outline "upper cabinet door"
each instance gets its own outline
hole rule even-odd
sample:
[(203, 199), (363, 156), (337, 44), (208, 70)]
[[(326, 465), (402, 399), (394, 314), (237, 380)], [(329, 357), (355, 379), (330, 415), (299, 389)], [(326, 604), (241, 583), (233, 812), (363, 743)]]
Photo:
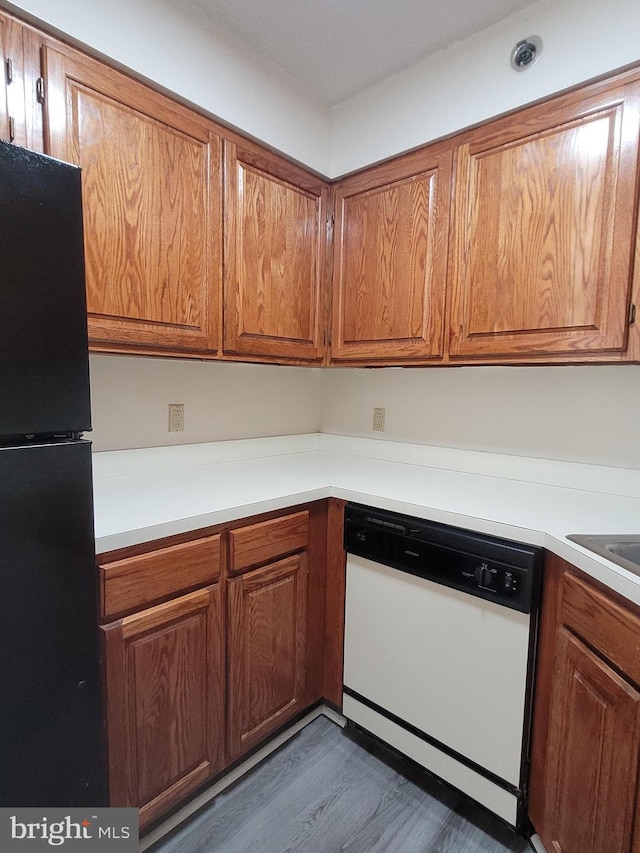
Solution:
[(38, 99), (38, 80), (40, 76), (40, 67), (39, 48), (43, 38), (39, 34), (10, 17), (0, 13), (0, 60), (2, 64), (2, 81), (0, 85), (0, 138), (35, 151), (43, 151), (42, 106)]
[(47, 103), (46, 142), (48, 153), (79, 164), (83, 170), (83, 188), (89, 334), (93, 348), (120, 351), (215, 351), (218, 347), (221, 265), (221, 141), (208, 121), (120, 73), (92, 60), (46, 48)]
[(8, 103), (7, 105), (8, 92), (10, 80), (10, 71), (11, 65), (6, 64), (9, 58), (8, 53), (8, 38), (9, 20), (0, 14), (0, 62), (2, 63), (3, 75), (3, 80), (0, 86), (0, 139), (7, 141), (13, 142), (15, 138), (15, 132), (12, 133), (10, 129)]
[(450, 269), (451, 307), (450, 356), (488, 358), (586, 354), (621, 351), (626, 347), (628, 307), (632, 261), (634, 206), (637, 177), (639, 106), (637, 83), (580, 97), (575, 94), (529, 109), (471, 133), (458, 152), (457, 165), (453, 254)]
[(327, 186), (323, 181), (256, 146), (239, 141), (225, 140), (225, 204), (224, 353), (253, 356), (318, 361), (322, 358), (324, 252)]
[(439, 359), (443, 353), (444, 308), (452, 150), (441, 146), (435, 146), (344, 180), (337, 186), (334, 261), (332, 360), (382, 359), (397, 362), (413, 359)]

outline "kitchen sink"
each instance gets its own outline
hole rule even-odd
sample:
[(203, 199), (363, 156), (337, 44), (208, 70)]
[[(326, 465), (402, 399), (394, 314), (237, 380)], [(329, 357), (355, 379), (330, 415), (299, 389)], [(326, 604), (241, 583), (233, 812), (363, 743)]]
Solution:
[(640, 576), (640, 534), (620, 535), (590, 535), (574, 534), (566, 537), (570, 540), (595, 553)]

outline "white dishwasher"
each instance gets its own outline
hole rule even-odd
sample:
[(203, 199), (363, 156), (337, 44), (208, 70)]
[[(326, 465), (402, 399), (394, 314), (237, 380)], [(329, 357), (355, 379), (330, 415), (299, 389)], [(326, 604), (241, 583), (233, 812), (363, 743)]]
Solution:
[(343, 712), (346, 718), (400, 751), (520, 830), (525, 822), (533, 669), (542, 558), (542, 549), (357, 504), (347, 504), (345, 520), (345, 547), (347, 555)]

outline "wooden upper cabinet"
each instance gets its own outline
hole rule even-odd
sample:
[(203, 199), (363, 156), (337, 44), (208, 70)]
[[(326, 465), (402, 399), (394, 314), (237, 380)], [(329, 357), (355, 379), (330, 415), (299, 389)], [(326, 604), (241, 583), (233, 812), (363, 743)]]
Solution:
[(2, 63), (3, 75), (2, 83), (0, 86), (0, 139), (7, 141), (14, 141), (15, 134), (10, 131), (8, 104), (7, 103), (9, 84), (9, 66), (7, 66), (7, 59), (9, 58), (8, 41), (8, 36), (9, 20), (0, 14), (0, 62)]
[(121, 351), (215, 352), (218, 346), (222, 249), (221, 224), (221, 141), (205, 119), (102, 64), (71, 52), (45, 49), (47, 100), (46, 144), (48, 153), (80, 165), (83, 170), (83, 189), (89, 337), (94, 349)]
[(563, 96), (471, 132), (458, 150), (452, 260), (449, 279), (451, 306), (450, 354), (452, 358), (488, 358), (590, 354), (622, 351), (626, 347), (633, 243), (634, 201), (637, 187), (639, 83), (599, 86), (582, 93)]
[(2, 64), (2, 82), (0, 86), (0, 138), (35, 151), (43, 151), (43, 128), (42, 105), (38, 98), (40, 71), (39, 49), (43, 38), (37, 31), (0, 12), (0, 60)]
[(318, 361), (322, 358), (324, 247), (326, 228), (327, 185), (307, 172), (256, 146), (239, 140), (225, 140), (225, 218), (224, 323), (224, 352), (235, 355)]
[(336, 190), (333, 311), (331, 356), (333, 360), (376, 360), (439, 359), (443, 353), (444, 314), (451, 165), (451, 148), (435, 146), (341, 181)]

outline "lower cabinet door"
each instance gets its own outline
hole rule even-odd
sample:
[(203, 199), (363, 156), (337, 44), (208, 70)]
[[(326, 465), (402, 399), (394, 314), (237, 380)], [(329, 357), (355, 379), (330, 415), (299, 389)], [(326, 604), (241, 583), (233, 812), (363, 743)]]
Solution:
[(224, 760), (224, 640), (219, 585), (214, 585), (137, 613), (103, 627), (107, 689), (107, 717), (111, 805), (139, 807), (141, 828), (155, 820), (222, 768)]
[(569, 631), (561, 627), (557, 639), (554, 688), (551, 709), (546, 778), (546, 810), (543, 842), (550, 853), (629, 853), (640, 848), (633, 846), (634, 817), (638, 793), (638, 755), (640, 743), (640, 694)]
[(228, 741), (231, 760), (244, 753), (303, 707), (305, 680), (305, 652), (307, 584), (306, 553), (287, 558), (250, 572), (229, 581), (229, 722)]

